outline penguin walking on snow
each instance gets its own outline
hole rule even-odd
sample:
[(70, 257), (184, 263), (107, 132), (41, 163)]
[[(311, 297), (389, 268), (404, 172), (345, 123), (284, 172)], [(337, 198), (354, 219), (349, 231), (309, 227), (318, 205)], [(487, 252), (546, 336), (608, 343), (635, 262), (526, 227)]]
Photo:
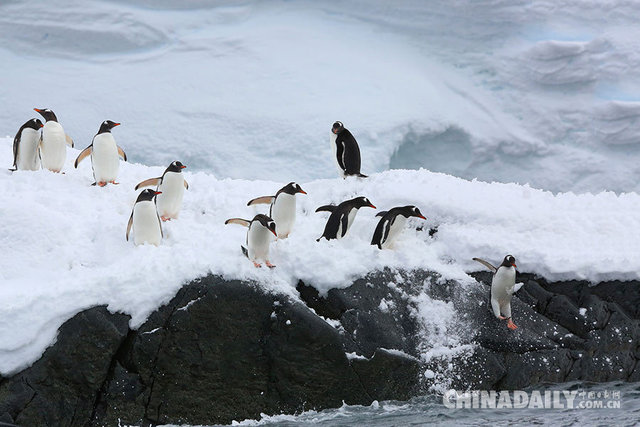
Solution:
[(163, 233), (161, 223), (157, 213), (154, 198), (161, 193), (150, 189), (146, 189), (140, 193), (135, 203), (127, 225), (126, 238), (128, 242), (131, 230), (133, 227), (133, 241), (136, 246), (146, 243), (158, 246), (163, 238)]
[(367, 198), (362, 196), (349, 200), (345, 201), (336, 206), (334, 205), (327, 205), (317, 208), (316, 212), (326, 211), (331, 213), (326, 224), (323, 234), (317, 241), (324, 237), (328, 240), (335, 239), (340, 239), (344, 237), (353, 223), (359, 208), (366, 207), (376, 208)]
[(38, 148), (40, 137), (40, 130), (43, 126), (42, 122), (38, 119), (32, 118), (22, 125), (15, 136), (13, 146), (13, 165), (10, 171), (21, 170), (26, 170), (35, 171), (40, 169), (41, 165), (40, 156)]
[(330, 139), (333, 153), (342, 177), (351, 176), (355, 176), (363, 178), (368, 177), (360, 173), (361, 163), (360, 150), (356, 140), (349, 130), (345, 128), (342, 122), (338, 121), (333, 124)]
[(54, 112), (49, 109), (42, 109), (34, 108), (46, 121), (42, 130), (39, 145), (40, 155), (42, 167), (54, 172), (60, 172), (64, 165), (66, 158), (66, 146), (74, 146), (73, 140), (66, 134), (63, 128), (60, 124)]
[(511, 255), (506, 255), (501, 265), (497, 268), (488, 262), (479, 258), (472, 259), (482, 264), (494, 273), (491, 284), (491, 305), (493, 313), (498, 319), (507, 320), (507, 327), (512, 330), (518, 329), (512, 320), (511, 315), (511, 300), (514, 293), (519, 290), (522, 284), (515, 285), (516, 271), (516, 267), (515, 258)]
[(269, 217), (263, 214), (258, 214), (251, 221), (239, 218), (232, 218), (225, 221), (225, 224), (236, 224), (248, 227), (247, 238), (246, 243), (248, 247), (241, 246), (243, 254), (249, 258), (257, 269), (261, 267), (259, 261), (263, 260), (270, 269), (276, 267), (269, 260), (269, 252), (270, 244), (273, 239), (272, 235), (277, 237), (276, 228), (276, 223)]
[(275, 196), (264, 196), (253, 199), (247, 203), (247, 207), (258, 204), (270, 204), (270, 211), (269, 215), (275, 222), (277, 226), (277, 237), (283, 239), (288, 237), (294, 225), (296, 216), (296, 193), (307, 194), (296, 182), (291, 182), (276, 192)]
[(379, 249), (383, 249), (392, 248), (398, 235), (401, 233), (409, 217), (416, 217), (427, 220), (417, 207), (412, 205), (407, 206), (395, 207), (387, 211), (380, 212), (375, 216), (382, 217), (376, 227), (371, 243), (371, 245), (377, 245)]
[(101, 125), (98, 132), (94, 137), (91, 144), (80, 153), (74, 163), (74, 167), (77, 168), (79, 163), (90, 154), (92, 163), (93, 173), (95, 181), (92, 185), (97, 185), (103, 188), (107, 183), (118, 184), (116, 181), (119, 168), (119, 157), (126, 161), (127, 159), (125, 152), (116, 143), (111, 131), (115, 127), (121, 125), (110, 120), (105, 120)]
[(148, 179), (136, 185), (135, 190), (148, 186), (157, 186), (156, 190), (161, 193), (156, 199), (158, 213), (163, 221), (167, 221), (173, 219), (177, 219), (181, 208), (185, 188), (189, 190), (189, 186), (182, 173), (182, 169), (187, 168), (179, 161), (174, 161), (167, 168), (161, 177)]

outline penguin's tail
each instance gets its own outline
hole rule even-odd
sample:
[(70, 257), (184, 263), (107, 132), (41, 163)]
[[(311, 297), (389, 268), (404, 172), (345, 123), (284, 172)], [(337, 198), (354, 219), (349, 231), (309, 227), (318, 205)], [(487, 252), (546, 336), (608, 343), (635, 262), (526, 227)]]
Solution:
[(245, 257), (249, 258), (248, 256), (248, 252), (247, 248), (246, 248), (243, 246), (241, 246), (242, 253), (243, 253)]
[(317, 208), (315, 212), (319, 212), (323, 211), (332, 212), (336, 209), (336, 206), (334, 205), (325, 205)]
[(14, 165), (13, 167), (8, 169), (8, 170), (12, 172), (17, 170), (17, 167)]
[(381, 211), (374, 216), (378, 217), (381, 217), (387, 214), (388, 211)]
[(358, 176), (360, 178), (367, 178), (368, 176), (361, 173), (358, 173), (357, 177)]

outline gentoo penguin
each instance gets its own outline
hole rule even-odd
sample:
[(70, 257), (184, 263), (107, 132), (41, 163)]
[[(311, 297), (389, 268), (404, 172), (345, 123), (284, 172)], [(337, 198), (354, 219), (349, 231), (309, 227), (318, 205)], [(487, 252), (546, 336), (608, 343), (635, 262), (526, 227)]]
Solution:
[(338, 121), (333, 124), (330, 139), (334, 156), (342, 177), (350, 176), (354, 175), (363, 178), (367, 176), (360, 173), (361, 161), (359, 146), (356, 140), (349, 130), (345, 128), (342, 122)]
[(379, 249), (388, 248), (392, 248), (396, 238), (402, 231), (408, 217), (416, 217), (426, 219), (417, 207), (412, 205), (407, 206), (395, 207), (387, 211), (379, 212), (376, 216), (382, 217), (379, 222), (375, 230), (371, 243), (373, 245), (377, 245)]
[(111, 133), (112, 128), (121, 125), (110, 120), (105, 120), (101, 125), (98, 132), (94, 137), (91, 144), (80, 153), (74, 163), (74, 167), (77, 168), (79, 163), (90, 154), (92, 163), (93, 173), (95, 181), (92, 185), (97, 185), (103, 188), (107, 183), (118, 184), (116, 180), (119, 168), (119, 157), (126, 161), (127, 160), (125, 152), (116, 143)]
[(323, 237), (329, 240), (343, 238), (353, 223), (359, 208), (364, 207), (370, 207), (375, 209), (375, 206), (365, 197), (360, 196), (350, 200), (345, 201), (336, 206), (334, 205), (327, 205), (317, 208), (315, 212), (327, 211), (332, 213), (327, 222), (322, 236), (315, 241), (319, 241)]
[(42, 115), (46, 122), (43, 128), (39, 145), (42, 167), (55, 172), (60, 172), (64, 165), (66, 158), (66, 145), (74, 146), (73, 142), (64, 131), (63, 127), (59, 124), (55, 113), (49, 109), (42, 109), (34, 108), (35, 111)]
[(276, 228), (276, 223), (269, 217), (263, 214), (258, 214), (251, 221), (239, 218), (232, 218), (225, 221), (225, 224), (237, 224), (248, 227), (247, 238), (247, 248), (241, 246), (243, 252), (253, 263), (255, 267), (262, 267), (258, 261), (263, 260), (270, 269), (276, 266), (269, 262), (269, 247), (272, 240), (271, 234), (277, 237)]
[(516, 271), (516, 267), (515, 258), (511, 255), (506, 255), (501, 265), (497, 268), (485, 260), (477, 258), (472, 259), (482, 264), (493, 272), (493, 276), (491, 286), (491, 305), (494, 315), (501, 320), (507, 320), (507, 328), (514, 330), (517, 328), (511, 318), (511, 301), (513, 293), (520, 289), (522, 284), (515, 285)]
[(189, 186), (182, 173), (182, 169), (187, 168), (179, 161), (174, 161), (167, 168), (161, 177), (148, 179), (136, 185), (135, 190), (148, 186), (157, 186), (157, 191), (161, 191), (161, 195), (156, 198), (157, 209), (162, 221), (177, 219), (181, 208), (184, 192)]
[(42, 122), (38, 119), (32, 118), (22, 125), (15, 136), (13, 146), (13, 167), (9, 170), (13, 171), (18, 170), (30, 170), (32, 171), (39, 170), (41, 166), (40, 157), (38, 150), (38, 146), (40, 137), (40, 130), (43, 126)]
[(249, 206), (259, 204), (270, 204), (270, 211), (269, 215), (275, 222), (277, 226), (277, 237), (283, 239), (288, 237), (293, 227), (296, 216), (296, 193), (307, 194), (296, 182), (291, 182), (276, 192), (275, 196), (265, 196), (253, 199), (246, 204)]
[(133, 236), (134, 244), (138, 245), (146, 243), (152, 244), (157, 246), (160, 244), (163, 234), (161, 223), (157, 213), (154, 198), (161, 193), (150, 189), (146, 189), (139, 194), (134, 206), (127, 226), (126, 238), (128, 242), (131, 229), (133, 226)]

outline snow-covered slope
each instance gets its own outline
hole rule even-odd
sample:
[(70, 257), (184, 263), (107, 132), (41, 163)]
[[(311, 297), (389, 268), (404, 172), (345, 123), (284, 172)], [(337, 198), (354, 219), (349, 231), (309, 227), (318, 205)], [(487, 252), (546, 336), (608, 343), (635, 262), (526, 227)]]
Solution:
[[(550, 278), (584, 278), (593, 280), (640, 277), (637, 253), (640, 239), (640, 195), (605, 193), (594, 195), (554, 194), (519, 185), (477, 182), (426, 171), (393, 170), (373, 175), (365, 180), (339, 178), (299, 182), (309, 195), (298, 195), (299, 218), (291, 237), (272, 244), (273, 270), (256, 268), (241, 254), (240, 246), (245, 240), (246, 228), (223, 224), (228, 217), (252, 217), (257, 211), (245, 204), (252, 198), (273, 193), (287, 182), (221, 179), (203, 172), (185, 173), (190, 185), (179, 220), (165, 223), (165, 239), (160, 247), (146, 246), (136, 247), (125, 241), (126, 226), (136, 194), (133, 189), (138, 181), (161, 174), (165, 166), (148, 166), (122, 162), (119, 186), (92, 187), (91, 164), (87, 159), (76, 171), (71, 165), (79, 150), (70, 149), (64, 174), (0, 170), (0, 248), (0, 373), (11, 373), (34, 361), (54, 339), (58, 327), (79, 310), (99, 304), (108, 304), (110, 310), (132, 314), (132, 326), (139, 326), (154, 309), (171, 298), (184, 282), (210, 272), (230, 278), (254, 279), (276, 292), (297, 296), (295, 285), (300, 278), (324, 291), (334, 286), (348, 286), (351, 280), (386, 266), (409, 269), (422, 267), (471, 285), (474, 281), (464, 273), (482, 267), (470, 260), (476, 255), (498, 263), (507, 252), (514, 255), (521, 270), (540, 273)], [(417, 204), (428, 219), (423, 230), (415, 230), (422, 220), (412, 221), (394, 251), (381, 251), (369, 244), (377, 221), (374, 209), (362, 209), (345, 240), (315, 242), (321, 234), (328, 214), (313, 212), (318, 206), (332, 202), (337, 203), (357, 195), (367, 195), (379, 210), (406, 204)], [(447, 305), (425, 300), (424, 323), (447, 322)], [(0, 165), (11, 165), (11, 139), (0, 139)], [(438, 233), (431, 239), (427, 230), (438, 225)]]
[(27, 2), (8, 1), (0, 4), (0, 60), (3, 82), (0, 88), (0, 135), (13, 135), (22, 123), (34, 115), (32, 107), (51, 107), (79, 145), (87, 145), (103, 120), (110, 119), (124, 123), (118, 132), (133, 161), (162, 165), (179, 156), (194, 169), (212, 172), (219, 177), (278, 180), (303, 180), (334, 177), (327, 137), (332, 122), (341, 119), (362, 145), (364, 174), (394, 168), (426, 168), (468, 178), (526, 183), (554, 191), (638, 191), (640, 123), (640, 64), (638, 2), (565, 0), (560, 2), (511, 0), (455, 1), (270, 1), (150, 1), (64, 0), (53, 5), (43, 0)]

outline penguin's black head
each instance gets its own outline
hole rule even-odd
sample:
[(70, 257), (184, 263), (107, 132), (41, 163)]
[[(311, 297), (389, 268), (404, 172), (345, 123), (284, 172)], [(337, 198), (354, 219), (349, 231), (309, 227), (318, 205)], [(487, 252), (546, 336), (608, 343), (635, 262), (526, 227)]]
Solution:
[(38, 130), (44, 126), (40, 120), (41, 119), (33, 118), (27, 122), (25, 123), (25, 127), (30, 128), (36, 130)]
[(425, 218), (417, 207), (412, 205), (407, 205), (409, 206), (404, 206), (402, 209), (402, 214), (406, 217), (416, 217), (421, 218), (426, 220), (426, 218)]
[(58, 122), (57, 118), (55, 114), (52, 110), (45, 108), (44, 109), (34, 108), (34, 111), (38, 112), (47, 121), (51, 121)]
[(153, 200), (153, 199), (157, 194), (161, 194), (163, 192), (159, 192), (152, 189), (146, 189), (140, 193), (136, 201), (136, 202), (147, 201)]
[(182, 168), (183, 169), (187, 167), (184, 165), (179, 161), (175, 161), (171, 163), (167, 169), (167, 171), (174, 172), (181, 172)]
[(276, 228), (276, 223), (268, 216), (263, 214), (259, 214), (254, 217), (253, 221), (259, 221), (261, 225), (269, 230), (277, 237)]
[(506, 255), (501, 265), (501, 266), (510, 267), (512, 266), (517, 268), (515, 258), (511, 255)]
[(287, 194), (294, 195), (298, 193), (307, 194), (298, 184), (294, 182), (291, 182), (281, 189), (281, 192), (283, 192)]
[(368, 198), (361, 196), (351, 200), (352, 203), (355, 208), (368, 207), (370, 207), (376, 209), (376, 207), (370, 202)]
[(332, 128), (332, 132), (337, 135), (338, 134), (344, 130), (344, 126), (342, 122), (338, 121), (337, 121), (333, 124)]
[(115, 127), (120, 125), (120, 123), (117, 123), (110, 120), (105, 120), (107, 121), (103, 121), (99, 129), (98, 134), (109, 132)]

